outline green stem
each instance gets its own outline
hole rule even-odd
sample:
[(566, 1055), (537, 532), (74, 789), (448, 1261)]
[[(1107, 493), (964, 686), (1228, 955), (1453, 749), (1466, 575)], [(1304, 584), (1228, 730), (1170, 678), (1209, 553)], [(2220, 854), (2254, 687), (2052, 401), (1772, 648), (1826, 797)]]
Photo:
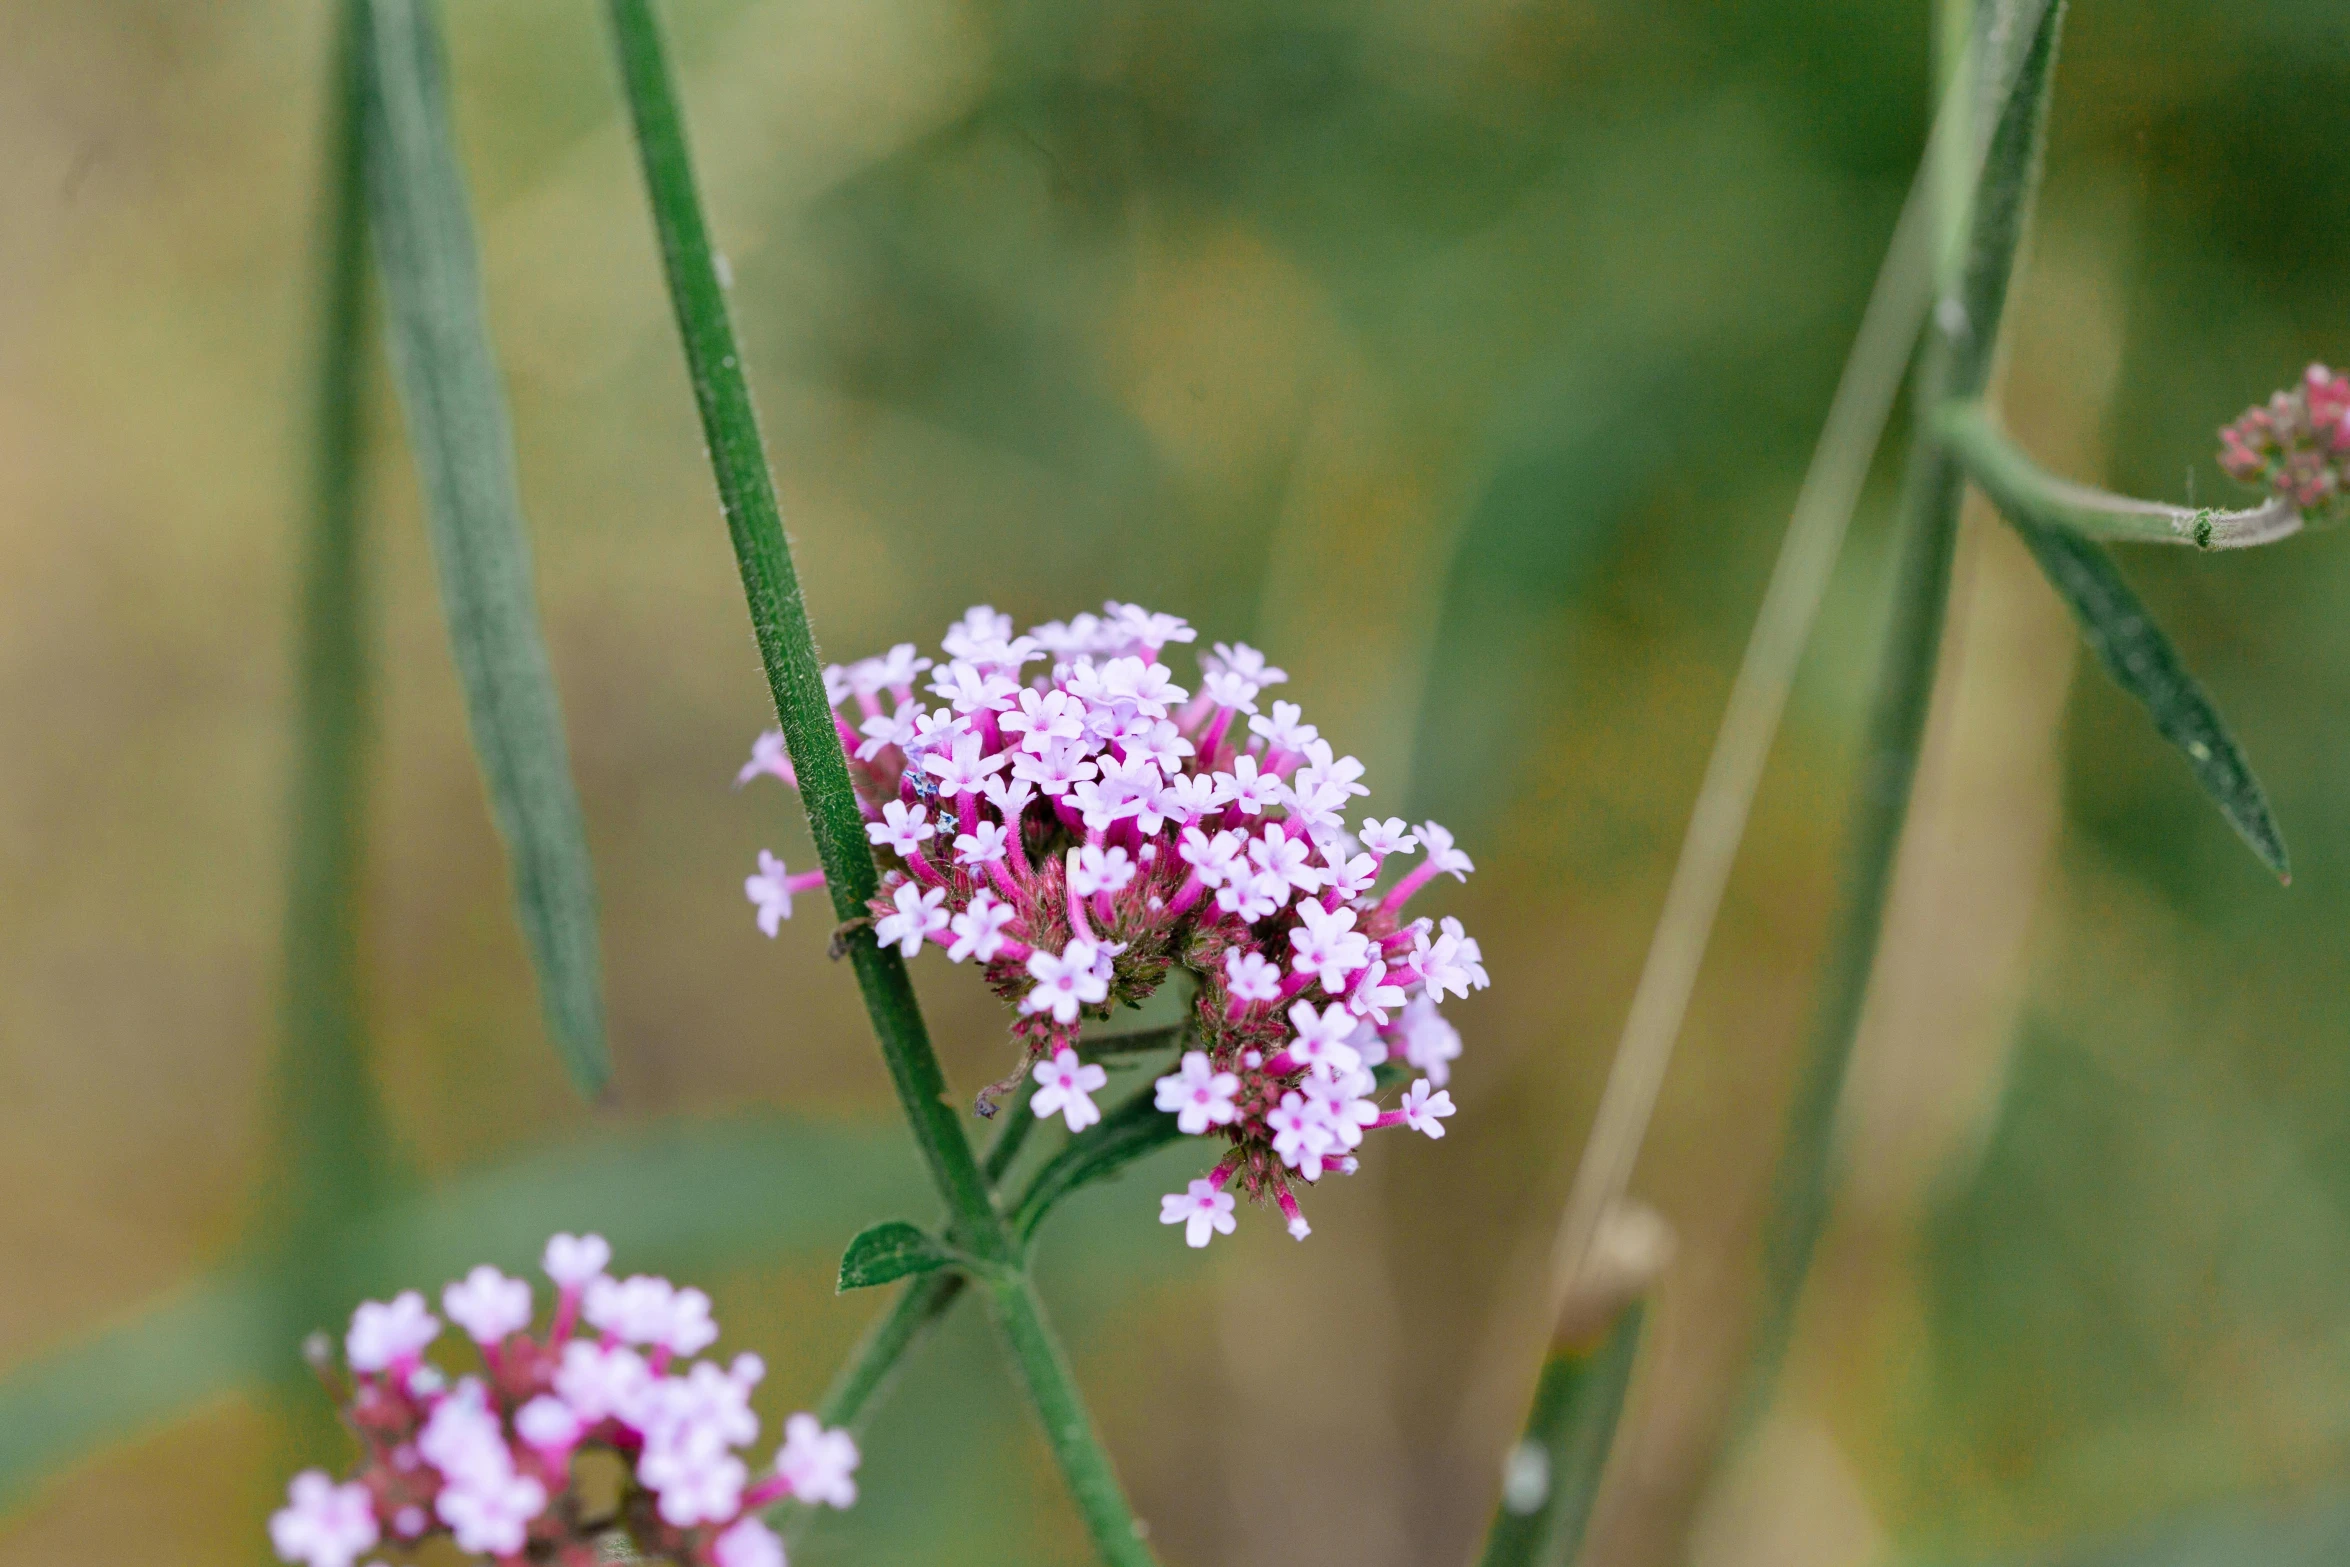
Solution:
[[(1947, 260), (1942, 304), (1915, 382), (1921, 416), (1899, 512), (1900, 553), (1884, 670), (1870, 716), (1841, 903), (1813, 1033), (1799, 1069), (1766, 1223), (1763, 1295), (1744, 1410), (1750, 1419), (1763, 1411), (1790, 1339), (1804, 1281), (1828, 1217), (1833, 1186), (1835, 1116), (1864, 1009), (1924, 736), (1946, 616), (1965, 471), (1941, 434), (1936, 415), (1946, 404), (1978, 400), (1989, 380), (1998, 333), (2040, 166), (2047, 102), (2063, 8), (2061, 0), (1993, 0), (2020, 44), (2003, 63), (1979, 33), (1971, 59), (2005, 89), (1991, 97), (1996, 114), (1971, 199), (1966, 199), (1963, 247)], [(1976, 93), (1971, 71), (1950, 90)]]
[(1937, 430), (1977, 484), (2005, 515), (2092, 539), (2126, 543), (2158, 543), (2214, 550), (2251, 548), (2294, 536), (2305, 526), (2300, 513), (2281, 497), (2253, 509), (2237, 511), (2185, 507), (2128, 497), (2062, 479), (2043, 470), (2002, 430), (1982, 403), (1968, 400), (1943, 408)]
[[(681, 338), (758, 645), (838, 918), (845, 922), (864, 914), (878, 882), (781, 520), (737, 340), (710, 243), (673, 76), (650, 0), (609, 0), (616, 50)], [(852, 963), (903, 1110), (949, 1212), (950, 1237), (987, 1267), (988, 1293), (997, 1325), (1041, 1418), (1063, 1475), (1105, 1561), (1151, 1562), (1112, 1469), (960, 1122), (901, 959), (861, 926), (847, 938)]]
[(1587, 1527), (1631, 1380), (1643, 1326), (1644, 1306), (1636, 1301), (1624, 1308), (1597, 1343), (1553, 1346), (1543, 1365), (1525, 1432), (1509, 1460), (1502, 1496), (1480, 1560), (1481, 1567), (1566, 1567), (1575, 1560)]

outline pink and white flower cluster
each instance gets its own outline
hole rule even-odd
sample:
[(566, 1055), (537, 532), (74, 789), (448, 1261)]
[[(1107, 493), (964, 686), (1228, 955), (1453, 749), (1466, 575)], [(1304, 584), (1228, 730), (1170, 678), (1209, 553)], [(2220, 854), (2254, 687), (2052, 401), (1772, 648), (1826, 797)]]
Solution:
[[(478, 1346), (483, 1370), (453, 1383), (423, 1357), (443, 1327), (417, 1291), (359, 1306), (345, 1339), (346, 1383), (326, 1347), (314, 1358), (365, 1451), (355, 1477), (339, 1483), (320, 1469), (296, 1475), (269, 1531), (280, 1558), (312, 1567), (346, 1567), (380, 1546), (408, 1549), (445, 1532), (459, 1549), (504, 1563), (527, 1561), (594, 1567), (600, 1538), (621, 1529), (642, 1555), (712, 1567), (785, 1567), (782, 1543), (756, 1513), (786, 1496), (845, 1508), (855, 1500), (858, 1450), (846, 1431), (825, 1431), (810, 1414), (792, 1415), (771, 1469), (756, 1477), (736, 1450), (755, 1442), (760, 1424), (748, 1402), (765, 1369), (757, 1355), (739, 1354), (728, 1366), (693, 1358), (718, 1338), (707, 1295), (653, 1276), (609, 1277), (610, 1249), (599, 1236), (553, 1236), (543, 1262), (557, 1292), (545, 1337), (531, 1336), (532, 1287), (484, 1265), (442, 1291), (442, 1309)], [(592, 1448), (616, 1453), (628, 1474), (616, 1509), (595, 1517), (572, 1485), (575, 1457)]]
[(2337, 522), (2350, 515), (2350, 378), (2313, 363), (2295, 388), (2274, 394), (2265, 406), (2254, 407), (2221, 431), (2221, 466), (2233, 478), (2283, 497), (2311, 524)]
[[(1197, 693), (1177, 684), (1162, 654), (1197, 635), (1183, 620), (1118, 602), (1017, 635), (1010, 617), (979, 605), (948, 629), (936, 662), (903, 643), (883, 656), (825, 672), (835, 719), (885, 874), (872, 908), (875, 938), (912, 958), (930, 943), (974, 964), (1012, 1007), (1038, 1116), (1060, 1115), (1074, 1133), (1097, 1121), (1106, 1071), (1081, 1057), (1080, 1026), (1147, 997), (1179, 966), (1197, 981), (1197, 1006), (1177, 1071), (1157, 1082), (1157, 1102), (1187, 1132), (1230, 1144), (1209, 1174), (1165, 1201), (1164, 1222), (1184, 1224), (1192, 1246), (1233, 1229), (1234, 1191), (1278, 1203), (1298, 1238), (1309, 1232), (1293, 1190), (1333, 1170), (1351, 1172), (1366, 1131), (1399, 1124), (1437, 1138), (1454, 1107), (1444, 1085), (1461, 1042), (1436, 1005), (1488, 984), (1478, 945), (1457, 919), (1405, 919), (1405, 905), (1439, 875), (1465, 880), (1473, 865), (1442, 825), (1346, 815), (1367, 790), (1359, 760), (1339, 754), (1293, 704), (1266, 695), (1288, 677), (1250, 646), (1218, 644), (1201, 658)], [(769, 935), (821, 872), (792, 873), (766, 851), (745, 889)], [(762, 735), (739, 779), (793, 775), (776, 734)], [(1421, 1074), (1398, 1106), (1377, 1104), (1375, 1071), (1392, 1060)]]

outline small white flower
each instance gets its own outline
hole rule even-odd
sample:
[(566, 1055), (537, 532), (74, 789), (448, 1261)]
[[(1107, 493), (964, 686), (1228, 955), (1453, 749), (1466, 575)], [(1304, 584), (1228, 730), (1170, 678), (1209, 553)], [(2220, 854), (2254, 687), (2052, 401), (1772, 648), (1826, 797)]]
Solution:
[(561, 1290), (580, 1289), (603, 1274), (611, 1259), (610, 1246), (599, 1234), (576, 1236), (560, 1232), (550, 1238), (543, 1256), (542, 1269)]
[(1265, 1002), (1277, 1000), (1281, 990), (1281, 972), (1279, 967), (1258, 952), (1234, 948), (1226, 951), (1224, 964), (1228, 991), (1234, 996), (1248, 1001)]
[(756, 920), (761, 932), (771, 938), (777, 935), (782, 921), (791, 917), (793, 893), (787, 883), (787, 870), (783, 860), (763, 849), (758, 854), (758, 871), (744, 882), (746, 896), (756, 909)]
[(1415, 849), (1418, 841), (1401, 818), (1376, 819), (1367, 818), (1362, 824), (1360, 837), (1363, 847), (1372, 854), (1383, 858), (1390, 855), (1408, 853)]
[(1322, 883), (1321, 870), (1309, 864), (1310, 850), (1307, 842), (1291, 837), (1279, 827), (1269, 825), (1262, 836), (1250, 842), (1248, 852), (1249, 860), (1263, 875), (1280, 877), (1297, 891), (1309, 895), (1320, 890)]
[(740, 787), (762, 775), (772, 775), (796, 787), (796, 776), (791, 765), (782, 732), (778, 729), (765, 731), (754, 739), (749, 759), (738, 772), (735, 786)]
[(1289, 1054), (1315, 1076), (1330, 1078), (1355, 1071), (1361, 1064), (1360, 1054), (1349, 1041), (1358, 1022), (1343, 1003), (1335, 1003), (1319, 1014), (1312, 1003), (1301, 999), (1289, 1009), (1289, 1021), (1298, 1034), (1288, 1047)]
[(874, 924), (874, 937), (883, 948), (895, 944), (906, 959), (916, 956), (929, 936), (948, 927), (951, 916), (943, 906), (946, 895), (945, 888), (935, 887), (925, 891), (910, 881), (899, 884), (894, 895), (895, 912), (881, 917)]
[(1014, 908), (983, 889), (974, 895), (967, 909), (951, 918), (950, 927), (956, 938), (946, 952), (951, 961), (961, 962), (972, 957), (983, 963), (992, 961), (1005, 944), (1004, 928), (1017, 916)]
[(789, 1483), (792, 1495), (804, 1503), (846, 1508), (856, 1501), (857, 1489), (852, 1477), (861, 1460), (853, 1437), (847, 1430), (825, 1430), (813, 1415), (799, 1412), (785, 1422), (786, 1442), (776, 1456), (776, 1471)]
[(1027, 805), (1036, 797), (1036, 790), (1030, 782), (1022, 779), (997, 776), (982, 784), (982, 793), (989, 805), (995, 809), (1008, 829), (1018, 822)]
[(1203, 691), (1217, 706), (1249, 714), (1257, 713), (1256, 701), (1261, 689), (1259, 684), (1236, 672), (1217, 668), (1204, 674), (1202, 684)]
[(869, 839), (875, 844), (886, 847), (902, 857), (911, 857), (923, 843), (935, 836), (937, 828), (928, 822), (928, 808), (920, 804), (909, 806), (899, 799), (885, 802), (882, 822), (868, 823), (866, 829)]
[(781, 1539), (756, 1515), (746, 1515), (714, 1537), (709, 1548), (713, 1567), (787, 1567), (785, 1551)]
[(1436, 1090), (1432, 1095), (1430, 1081), (1424, 1077), (1415, 1080), (1407, 1096), (1399, 1105), (1404, 1117), (1404, 1125), (1433, 1139), (1440, 1139), (1447, 1133), (1440, 1120), (1455, 1113), (1455, 1107), (1447, 1090)]
[(1441, 923), (1441, 933), (1431, 941), (1424, 925), (1415, 929), (1414, 965), (1420, 970), (1429, 996), (1440, 1000), (1448, 991), (1464, 998), (1474, 989), (1485, 989), (1489, 983), (1477, 941), (1468, 937), (1459, 919), (1447, 915)]
[(1107, 998), (1107, 978), (1096, 973), (1096, 963), (1102, 955), (1094, 944), (1074, 938), (1061, 955), (1040, 948), (1031, 952), (1026, 966), (1036, 984), (1020, 1004), (1023, 1012), (1050, 1012), (1056, 1021), (1064, 1025), (1076, 1022), (1081, 1005), (1099, 1003)]
[(1299, 926), (1290, 930), (1289, 941), (1296, 950), (1291, 963), (1296, 973), (1314, 975), (1326, 993), (1335, 996), (1343, 992), (1351, 975), (1368, 964), (1369, 939), (1354, 929), (1357, 915), (1351, 907), (1328, 911), (1309, 899), (1298, 903)]
[(1005, 859), (1007, 852), (1008, 836), (1006, 827), (996, 823), (982, 821), (975, 823), (973, 832), (958, 835), (955, 840), (955, 861), (961, 865), (974, 868)]
[(1223, 831), (1211, 836), (1198, 827), (1186, 827), (1182, 834), (1178, 853), (1193, 869), (1203, 885), (1213, 888), (1222, 886), (1230, 879), (1236, 864), (1243, 854), (1246, 840), (1237, 832)]
[(439, 1332), (440, 1322), (428, 1313), (422, 1295), (413, 1290), (400, 1293), (389, 1303), (366, 1302), (357, 1308), (345, 1339), (346, 1356), (353, 1371), (365, 1373), (381, 1372), (417, 1357)]
[(1006, 752), (982, 756), (983, 740), (978, 733), (966, 733), (957, 738), (951, 751), (934, 751), (925, 755), (922, 762), (923, 770), (938, 779), (941, 793), (951, 798), (977, 793), (989, 778), (1009, 765), (1011, 758)]
[(1203, 668), (1227, 671), (1262, 686), (1286, 683), (1288, 676), (1284, 670), (1268, 666), (1263, 653), (1245, 643), (1216, 643), (1211, 654), (1201, 657)]
[(314, 1469), (297, 1474), (289, 1484), (288, 1505), (271, 1516), (269, 1528), (273, 1545), (281, 1559), (314, 1567), (350, 1567), (358, 1555), (378, 1544), (380, 1533), (369, 1488), (358, 1480), (338, 1485), (324, 1471)]
[(1300, 723), (1301, 711), (1299, 704), (1275, 700), (1269, 715), (1259, 715), (1250, 719), (1249, 728), (1251, 732), (1266, 739), (1273, 747), (1288, 751), (1301, 751), (1317, 737), (1315, 726)]
[(582, 1314), (590, 1324), (628, 1344), (652, 1345), (662, 1340), (670, 1321), (676, 1289), (666, 1278), (639, 1274), (623, 1280), (600, 1279), (590, 1284), (583, 1296)]
[(698, 1288), (687, 1287), (676, 1290), (671, 1296), (665, 1318), (657, 1324), (651, 1342), (679, 1356), (693, 1356), (716, 1340), (719, 1330), (711, 1315), (711, 1302), (706, 1293)]
[(1453, 835), (1447, 829), (1432, 821), (1421, 823), (1416, 833), (1427, 854), (1427, 864), (1434, 867), (1437, 872), (1452, 874), (1456, 879), (1464, 882), (1474, 867), (1469, 857), (1454, 846)]
[(1406, 1060), (1438, 1087), (1448, 1082), (1451, 1062), (1462, 1054), (1462, 1041), (1457, 1029), (1440, 1016), (1435, 1000), (1425, 993), (1409, 1004), (1399, 1020)]
[(1346, 1008), (1354, 1017), (1385, 1026), (1391, 1010), (1402, 1008), (1406, 1002), (1406, 992), (1402, 985), (1387, 983), (1387, 964), (1374, 957), (1367, 967), (1360, 972), (1345, 997)]
[(531, 1399), (516, 1412), (514, 1423), (517, 1435), (533, 1448), (543, 1452), (562, 1453), (576, 1445), (587, 1424), (572, 1407), (558, 1397), (542, 1394)]
[(531, 1290), (525, 1281), (508, 1277), (487, 1264), (476, 1266), (463, 1281), (446, 1286), (442, 1299), (445, 1314), (460, 1325), (478, 1345), (495, 1345), (528, 1326), (532, 1315)]
[(654, 1380), (646, 1361), (635, 1350), (616, 1345), (610, 1347), (575, 1339), (565, 1345), (562, 1360), (554, 1376), (555, 1393), (586, 1423), (615, 1417), (632, 1422), (645, 1411)]
[(1256, 815), (1281, 802), (1284, 786), (1278, 774), (1260, 771), (1256, 756), (1244, 754), (1235, 759), (1231, 771), (1213, 774), (1219, 803), (1237, 805), (1246, 815)]
[(1235, 1199), (1231, 1194), (1218, 1190), (1208, 1179), (1193, 1179), (1184, 1193), (1162, 1196), (1161, 1224), (1185, 1224), (1187, 1245), (1195, 1249), (1207, 1246), (1213, 1234), (1232, 1234), (1237, 1226), (1234, 1216)]
[(1072, 850), (1068, 870), (1068, 884), (1072, 892), (1082, 898), (1098, 893), (1115, 894), (1131, 883), (1136, 873), (1136, 866), (1125, 849), (1088, 843)]
[(1206, 1052), (1186, 1052), (1177, 1073), (1156, 1079), (1155, 1108), (1177, 1113), (1179, 1129), (1186, 1135), (1203, 1135), (1212, 1126), (1229, 1125), (1238, 1115), (1235, 1099), (1240, 1084), (1236, 1074), (1215, 1071)]
[(1063, 1046), (1051, 1061), (1038, 1062), (1032, 1074), (1039, 1087), (1030, 1100), (1033, 1111), (1041, 1119), (1059, 1113), (1063, 1115), (1070, 1132), (1079, 1132), (1101, 1120), (1101, 1112), (1090, 1095), (1107, 1084), (1107, 1071), (1099, 1065), (1082, 1063), (1074, 1050)]
[(509, 1470), (477, 1483), (444, 1487), (436, 1501), (436, 1510), (452, 1530), (459, 1549), (484, 1555), (505, 1556), (520, 1552), (527, 1539), (527, 1525), (546, 1508), (547, 1494), (541, 1481)]
[(914, 744), (918, 733), (918, 720), (925, 715), (920, 705), (912, 702), (901, 702), (891, 716), (874, 715), (865, 719), (858, 729), (864, 740), (856, 748), (857, 759), (869, 762), (877, 758), (883, 750), (894, 747), (903, 750)]

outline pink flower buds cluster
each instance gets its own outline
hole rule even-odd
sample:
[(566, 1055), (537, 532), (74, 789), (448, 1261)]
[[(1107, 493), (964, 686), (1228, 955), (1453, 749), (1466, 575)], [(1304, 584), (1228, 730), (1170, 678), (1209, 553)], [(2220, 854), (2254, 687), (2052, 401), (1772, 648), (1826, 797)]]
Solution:
[[(903, 643), (884, 657), (826, 671), (836, 719), (885, 876), (872, 908), (875, 938), (912, 958), (928, 943), (974, 964), (1015, 1013), (1013, 1031), (1038, 1086), (1030, 1106), (1078, 1131), (1097, 1120), (1106, 1071), (1079, 1055), (1081, 1025), (1152, 994), (1178, 966), (1197, 981), (1193, 1047), (1158, 1085), (1157, 1103), (1187, 1132), (1230, 1144), (1210, 1174), (1165, 1201), (1164, 1223), (1183, 1223), (1192, 1246), (1233, 1229), (1234, 1192), (1278, 1203), (1299, 1239), (1309, 1232), (1293, 1190), (1331, 1170), (1352, 1172), (1366, 1130), (1400, 1124), (1439, 1137), (1453, 1105), (1443, 1086), (1460, 1041), (1436, 1003), (1487, 986), (1479, 948), (1457, 920), (1404, 919), (1406, 902), (1440, 874), (1464, 880), (1473, 866), (1441, 825), (1366, 818), (1350, 831), (1344, 812), (1366, 789), (1360, 761), (1337, 753), (1291, 702), (1259, 700), (1287, 676), (1249, 646), (1220, 644), (1202, 658), (1198, 693), (1177, 686), (1161, 652), (1197, 634), (1178, 618), (1117, 603), (1016, 636), (1010, 618), (980, 605), (947, 631), (937, 663)], [(766, 852), (745, 888), (769, 934), (822, 873), (792, 874)], [(1375, 1069), (1398, 1057), (1423, 1074), (1397, 1108), (1375, 1103)], [(741, 777), (792, 775), (777, 738), (763, 735)], [(1381, 887), (1388, 865), (1417, 852), (1419, 863)]]
[[(709, 1567), (784, 1567), (783, 1546), (756, 1511), (786, 1497), (845, 1508), (854, 1501), (858, 1452), (851, 1436), (794, 1414), (770, 1472), (756, 1479), (736, 1450), (757, 1440), (759, 1422), (748, 1402), (765, 1369), (757, 1355), (738, 1355), (730, 1365), (691, 1359), (718, 1337), (704, 1292), (643, 1274), (619, 1281), (605, 1274), (610, 1249), (599, 1236), (554, 1236), (543, 1259), (558, 1296), (546, 1336), (532, 1337), (532, 1288), (485, 1265), (443, 1290), (443, 1309), (477, 1344), (484, 1370), (453, 1383), (423, 1355), (442, 1328), (417, 1291), (358, 1307), (345, 1340), (346, 1383), (322, 1337), (313, 1359), (365, 1451), (355, 1477), (340, 1484), (320, 1469), (297, 1474), (269, 1529), (280, 1558), (312, 1567), (347, 1567), (380, 1545), (407, 1549), (445, 1532), (461, 1550), (507, 1563), (529, 1561), (595, 1567), (599, 1540), (618, 1530), (645, 1556)], [(616, 1454), (627, 1474), (616, 1506), (596, 1515), (572, 1485), (575, 1457), (594, 1448)]]
[(2255, 407), (2221, 431), (2221, 466), (2233, 478), (2283, 497), (2313, 525), (2337, 521), (2350, 514), (2350, 378), (2313, 363), (2296, 389), (2275, 393), (2265, 406)]

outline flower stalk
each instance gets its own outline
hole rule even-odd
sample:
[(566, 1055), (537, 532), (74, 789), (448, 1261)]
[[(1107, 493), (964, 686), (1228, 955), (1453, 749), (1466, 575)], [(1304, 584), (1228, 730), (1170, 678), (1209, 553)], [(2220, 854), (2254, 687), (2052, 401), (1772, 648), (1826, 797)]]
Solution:
[[(815, 649), (696, 185), (678, 95), (651, 0), (610, 0), (609, 16), (676, 317), (760, 652), (837, 917), (844, 925), (863, 914), (879, 883)], [(930, 1173), (948, 1207), (953, 1241), (990, 1266), (985, 1293), (1068, 1486), (1105, 1562), (1142, 1565), (1153, 1560), (1043, 1312), (1043, 1308), (955, 1112), (900, 955), (877, 945), (868, 927), (849, 932), (844, 940), (896, 1090)]]
[(2280, 495), (2246, 511), (2185, 507), (2119, 495), (2057, 477), (2040, 468), (2000, 427), (1981, 401), (1956, 401), (1943, 408), (1936, 421), (1938, 435), (2003, 515), (2103, 542), (2182, 545), (2205, 551), (2233, 550), (2267, 545), (2300, 533), (2305, 519), (2290, 499)]

